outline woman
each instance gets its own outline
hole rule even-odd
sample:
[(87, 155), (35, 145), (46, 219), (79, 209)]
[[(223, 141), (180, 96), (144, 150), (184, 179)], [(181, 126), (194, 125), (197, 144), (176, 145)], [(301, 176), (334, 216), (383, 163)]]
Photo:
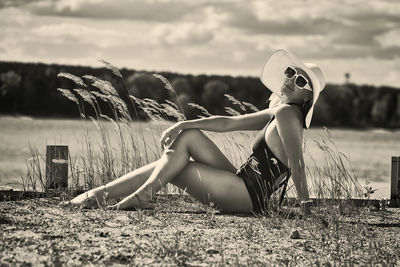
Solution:
[[(273, 92), (271, 99), (276, 103), (272, 107), (255, 113), (237, 116), (217, 116), (175, 123), (163, 132), (160, 141), (164, 151), (159, 160), (131, 172), (105, 185), (91, 190), (78, 196), (68, 203), (76, 205), (90, 206), (103, 202), (106, 195), (108, 199), (126, 197), (108, 209), (150, 208), (152, 195), (168, 183), (174, 184), (205, 204), (214, 203), (214, 207), (223, 211), (248, 213), (253, 212), (263, 212), (268, 206), (269, 197), (281, 184), (286, 184), (288, 179), (292, 177), (304, 214), (310, 214), (310, 204), (303, 157), (302, 142), (304, 129), (309, 127), (315, 103), (325, 84), (321, 70), (313, 64), (304, 64), (287, 50), (275, 50), (265, 64), (261, 76), (262, 83)], [(241, 130), (261, 130), (252, 147), (253, 153), (238, 171), (209, 138), (199, 130), (222, 132)]]

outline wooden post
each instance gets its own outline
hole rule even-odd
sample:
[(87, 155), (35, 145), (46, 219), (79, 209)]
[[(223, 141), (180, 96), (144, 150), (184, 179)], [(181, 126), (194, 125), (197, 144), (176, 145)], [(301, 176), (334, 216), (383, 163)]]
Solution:
[(68, 158), (69, 154), (68, 150), (68, 146), (62, 146), (48, 145), (46, 149), (46, 190), (51, 189), (68, 189)]
[(400, 157), (396, 156), (392, 156), (391, 175), (391, 194), (389, 207), (400, 207), (400, 161)]

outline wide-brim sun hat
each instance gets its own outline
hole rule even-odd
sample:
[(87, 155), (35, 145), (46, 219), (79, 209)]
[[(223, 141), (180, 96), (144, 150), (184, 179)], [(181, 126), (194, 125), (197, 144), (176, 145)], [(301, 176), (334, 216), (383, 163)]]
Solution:
[(325, 85), (325, 80), (322, 72), (320, 68), (316, 65), (312, 63), (304, 63), (287, 50), (283, 49), (279, 49), (274, 51), (266, 61), (263, 67), (261, 74), (261, 80), (264, 85), (277, 96), (280, 97), (281, 93), (281, 89), (285, 81), (286, 77), (284, 73), (287, 67), (299, 68), (304, 70), (307, 74), (310, 79), (312, 84), (313, 98), (311, 107), (307, 113), (305, 120), (305, 124), (306, 128), (309, 128), (311, 121), (314, 109), (315, 104), (319, 96), (320, 92), (324, 89)]

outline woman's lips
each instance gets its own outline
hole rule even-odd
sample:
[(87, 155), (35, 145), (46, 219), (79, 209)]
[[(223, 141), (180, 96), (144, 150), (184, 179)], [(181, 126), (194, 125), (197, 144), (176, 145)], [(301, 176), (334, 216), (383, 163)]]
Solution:
[(283, 86), (283, 89), (287, 89), (285, 90), (292, 92), (293, 91), (295, 91), (286, 86)]

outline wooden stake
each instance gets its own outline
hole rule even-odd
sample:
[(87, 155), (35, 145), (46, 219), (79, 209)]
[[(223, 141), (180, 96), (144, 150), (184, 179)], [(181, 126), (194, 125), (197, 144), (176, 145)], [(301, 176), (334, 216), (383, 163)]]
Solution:
[(46, 149), (46, 189), (68, 189), (68, 158), (69, 154), (68, 150), (68, 146), (62, 146), (48, 145)]
[(392, 156), (391, 175), (391, 195), (389, 207), (400, 207), (400, 193), (399, 195), (400, 189), (400, 180), (399, 182), (400, 176), (400, 157), (396, 156)]

